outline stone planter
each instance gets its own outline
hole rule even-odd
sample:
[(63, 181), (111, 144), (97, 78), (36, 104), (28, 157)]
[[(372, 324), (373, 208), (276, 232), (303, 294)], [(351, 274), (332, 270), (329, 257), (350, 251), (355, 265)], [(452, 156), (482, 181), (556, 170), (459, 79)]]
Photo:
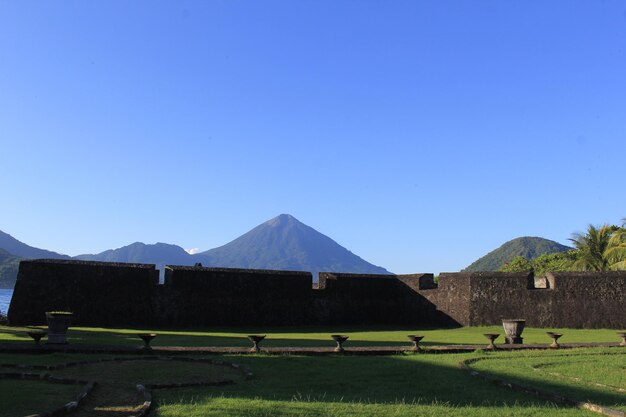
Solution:
[(253, 346), (250, 350), (251, 353), (260, 353), (260, 350), (259, 343), (264, 340), (266, 336), (264, 335), (247, 335), (248, 339), (253, 343)]
[(342, 346), (345, 341), (349, 338), (349, 336), (339, 335), (331, 335), (331, 338), (336, 342), (337, 346), (334, 350), (335, 352), (339, 352), (343, 353), (345, 351), (343, 347)]
[(67, 344), (67, 331), (73, 318), (73, 314), (65, 312), (46, 312), (46, 317), (48, 325), (48, 336), (46, 344)]
[(42, 330), (36, 329), (38, 330), (32, 330), (27, 332), (28, 335), (34, 340), (35, 344), (35, 345), (39, 346), (40, 344), (41, 339), (47, 335), (47, 332)]
[(523, 339), (521, 336), (525, 326), (525, 319), (503, 319), (502, 322), (505, 333), (505, 343), (510, 344), (523, 344)]
[(495, 333), (489, 333), (483, 335), (489, 340), (489, 344), (486, 349), (490, 349), (495, 350), (496, 348), (495, 341), (499, 336), (499, 334)]
[(136, 335), (143, 340), (144, 344), (143, 349), (146, 350), (151, 350), (150, 343), (153, 339), (157, 337), (157, 333), (145, 333), (141, 334)]

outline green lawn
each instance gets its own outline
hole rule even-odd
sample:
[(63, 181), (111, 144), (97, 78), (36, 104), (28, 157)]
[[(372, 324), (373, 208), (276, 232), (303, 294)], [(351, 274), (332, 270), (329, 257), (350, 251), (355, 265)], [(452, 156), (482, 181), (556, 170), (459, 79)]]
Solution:
[[(407, 334), (421, 334), (426, 336), (421, 343), (425, 347), (437, 345), (472, 344), (487, 344), (482, 333), (498, 333), (502, 335), (495, 343), (503, 343), (503, 331), (501, 326), (473, 327), (466, 327), (451, 329), (424, 329), (389, 327), (297, 327), (229, 329), (225, 328), (182, 330), (147, 329), (71, 328), (68, 335), (70, 344), (93, 344), (131, 346), (143, 345), (135, 334), (153, 332), (160, 334), (152, 343), (153, 346), (249, 346), (250, 342), (244, 337), (249, 334), (267, 334), (267, 339), (263, 342), (263, 346), (274, 347), (331, 347), (335, 344), (330, 338), (330, 334), (344, 334), (350, 337), (344, 347), (357, 346), (408, 345)], [(616, 342), (620, 340), (616, 334), (616, 330), (598, 329), (548, 329), (526, 328), (523, 333), (524, 343), (548, 343), (552, 340), (544, 333), (549, 330), (564, 333), (559, 343), (592, 342)], [(25, 328), (0, 326), (0, 342), (25, 342), (30, 341)]]
[(486, 355), (480, 359), (470, 364), (472, 369), (522, 384), (541, 388), (584, 401), (590, 401), (626, 411), (626, 349), (578, 349), (567, 351), (556, 351), (548, 354), (530, 351), (518, 352), (514, 355), (504, 352), (494, 355)]
[(254, 370), (258, 376), (252, 381), (209, 392), (193, 389), (159, 392), (159, 407), (155, 415), (164, 417), (217, 415), (236, 416), (244, 415), (259, 416), (283, 415), (312, 416), (388, 416), (446, 415), (459, 416), (539, 416), (549, 414), (562, 416), (591, 415), (585, 411), (555, 405), (536, 398), (501, 388), (474, 378), (457, 368), (457, 364), (464, 359), (482, 357), (481, 353), (480, 354), (403, 355), (382, 357), (299, 357), (257, 356), (233, 358)]
[[(239, 379), (234, 386), (155, 389), (156, 408), (150, 415), (156, 417), (195, 416), (344, 416), (542, 416), (547, 414), (559, 416), (595, 415), (590, 412), (544, 401), (535, 397), (505, 389), (473, 377), (458, 368), (459, 362), (472, 359), (471, 367), (487, 374), (510, 379), (523, 385), (536, 386), (581, 400), (589, 400), (624, 410), (626, 406), (625, 381), (626, 349), (618, 348), (583, 349), (506, 352), (479, 352), (460, 354), (411, 354), (388, 356), (326, 356), (228, 355), (219, 358), (250, 368), (255, 376), (252, 380)], [(485, 344), (483, 333), (502, 332), (500, 327), (490, 327), (426, 330), (388, 328), (206, 329), (187, 332), (156, 330), (159, 335), (153, 344), (189, 346), (250, 346), (244, 335), (255, 333), (269, 334), (264, 346), (334, 346), (329, 334), (342, 333), (351, 336), (345, 347), (360, 345), (408, 345), (407, 333), (425, 334), (424, 344)], [(70, 330), (70, 343), (137, 346), (142, 343), (134, 334), (155, 329), (111, 329), (77, 328)], [(29, 364), (53, 364), (110, 356), (81, 354), (34, 354), (0, 354), (0, 363)], [(184, 379), (183, 367), (172, 373), (158, 361), (147, 361), (158, 368), (145, 374), (139, 367), (115, 374), (115, 378), (128, 379), (129, 387), (143, 378)], [(563, 342), (619, 341), (614, 330), (549, 329), (564, 333)], [(0, 386), (0, 403), (5, 407), (23, 405), (25, 393), (38, 393), (40, 389), (4, 380)], [(96, 378), (114, 371), (108, 367), (99, 366), (63, 369), (63, 376), (91, 375)], [(0, 327), (0, 342), (17, 343), (29, 340), (23, 329)], [(525, 329), (524, 336), (527, 343), (549, 343), (544, 329)], [(58, 397), (66, 401), (67, 393), (59, 393)]]
[[(548, 413), (559, 416), (592, 415), (584, 411), (556, 405), (536, 398), (501, 388), (474, 378), (456, 366), (462, 360), (487, 356), (482, 353), (467, 354), (407, 355), (372, 357), (344, 356), (307, 357), (297, 356), (225, 356), (220, 359), (239, 363), (253, 370), (255, 377), (250, 380), (239, 379), (235, 385), (219, 387), (203, 387), (153, 390), (158, 404), (151, 416), (381, 416), (451, 415), (456, 416), (541, 416)], [(53, 354), (45, 355), (1, 354), (0, 362), (30, 364), (54, 363), (88, 359), (90, 355)], [(128, 379), (129, 394), (135, 378), (169, 378), (167, 368), (159, 361), (147, 361), (148, 365), (158, 368), (144, 375), (138, 367), (129, 370), (128, 377), (123, 369), (112, 373), (114, 379)], [(112, 366), (89, 366), (52, 371), (63, 376), (104, 378)], [(12, 395), (13, 387), (8, 386), (0, 395), (0, 401), (8, 411), (11, 405), (21, 401)], [(185, 372), (178, 369), (171, 376), (178, 381)], [(547, 359), (555, 352), (543, 351)]]

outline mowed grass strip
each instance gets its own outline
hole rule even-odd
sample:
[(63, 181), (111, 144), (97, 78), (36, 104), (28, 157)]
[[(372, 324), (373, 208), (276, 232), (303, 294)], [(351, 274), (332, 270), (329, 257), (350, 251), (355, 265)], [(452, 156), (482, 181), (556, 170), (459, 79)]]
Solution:
[[(447, 329), (425, 329), (391, 326), (353, 326), (351, 327), (286, 327), (214, 328), (185, 330), (157, 329), (127, 329), (71, 327), (68, 334), (68, 340), (72, 344), (131, 346), (140, 346), (144, 343), (137, 337), (137, 333), (158, 333), (158, 337), (151, 342), (152, 346), (189, 346), (242, 347), (251, 346), (246, 336), (250, 334), (264, 334), (268, 336), (261, 346), (272, 347), (332, 347), (336, 344), (330, 338), (330, 334), (344, 334), (350, 337), (345, 344), (346, 348), (361, 346), (410, 346), (407, 335), (412, 334), (420, 334), (426, 336), (421, 343), (424, 347), (440, 345), (473, 344), (488, 344), (483, 333), (501, 333), (500, 337), (495, 343), (501, 343), (505, 340), (502, 326), (466, 327)], [(564, 334), (560, 343), (579, 343), (618, 342), (617, 330), (603, 329), (549, 329), (527, 328), (523, 334), (525, 344), (541, 343), (546, 344), (551, 342), (545, 331), (554, 331)], [(0, 343), (18, 343), (31, 342), (27, 328), (0, 326)]]

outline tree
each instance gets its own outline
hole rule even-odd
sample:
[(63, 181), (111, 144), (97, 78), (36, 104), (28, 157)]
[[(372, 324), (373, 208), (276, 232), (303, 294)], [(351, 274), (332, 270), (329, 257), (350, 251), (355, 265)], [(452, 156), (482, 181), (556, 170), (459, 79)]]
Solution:
[(622, 220), (622, 227), (616, 229), (609, 240), (609, 246), (606, 251), (606, 255), (608, 259), (611, 270), (626, 270), (626, 218)]
[(605, 224), (599, 228), (589, 225), (586, 234), (575, 233), (570, 240), (579, 252), (579, 257), (573, 264), (574, 269), (586, 271), (605, 271), (619, 268), (623, 259), (622, 255), (626, 254), (624, 251), (626, 247), (623, 246), (624, 240), (624, 229), (616, 226)]
[(500, 269), (501, 272), (534, 272), (535, 275), (542, 276), (549, 272), (563, 272), (573, 270), (573, 265), (579, 256), (579, 251), (574, 250), (549, 254), (545, 253), (534, 259), (529, 260), (521, 256), (517, 256), (510, 261), (504, 264)]
[(503, 266), (500, 269), (501, 272), (531, 272), (534, 270), (531, 262), (522, 256), (516, 256), (509, 262), (505, 262)]
[(573, 264), (579, 259), (579, 251), (575, 250), (568, 251), (549, 254), (543, 254), (531, 261), (532, 263), (533, 269), (536, 275), (541, 276), (549, 272), (564, 272), (573, 270)]

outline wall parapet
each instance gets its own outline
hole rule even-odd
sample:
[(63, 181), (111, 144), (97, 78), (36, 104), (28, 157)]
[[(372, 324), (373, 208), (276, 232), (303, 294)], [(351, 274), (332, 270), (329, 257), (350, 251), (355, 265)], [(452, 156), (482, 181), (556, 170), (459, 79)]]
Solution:
[(433, 274), (375, 275), (321, 272), (318, 289), (312, 289), (312, 273), (299, 271), (282, 271), (186, 266), (166, 266), (164, 286), (158, 284), (158, 272), (154, 265), (65, 260), (28, 260), (21, 263), (8, 317), (13, 325), (45, 324), (44, 311), (65, 310), (74, 311), (77, 325), (123, 326), (131, 325), (172, 326), (252, 325), (389, 324), (420, 326), (463, 325), (487, 325), (500, 324), (502, 318), (523, 317), (529, 326), (545, 327), (626, 328), (626, 316), (623, 312), (626, 301), (626, 272), (591, 273), (587, 272), (552, 273), (540, 278), (528, 273), (483, 272), (479, 273), (441, 273), (436, 285)]

